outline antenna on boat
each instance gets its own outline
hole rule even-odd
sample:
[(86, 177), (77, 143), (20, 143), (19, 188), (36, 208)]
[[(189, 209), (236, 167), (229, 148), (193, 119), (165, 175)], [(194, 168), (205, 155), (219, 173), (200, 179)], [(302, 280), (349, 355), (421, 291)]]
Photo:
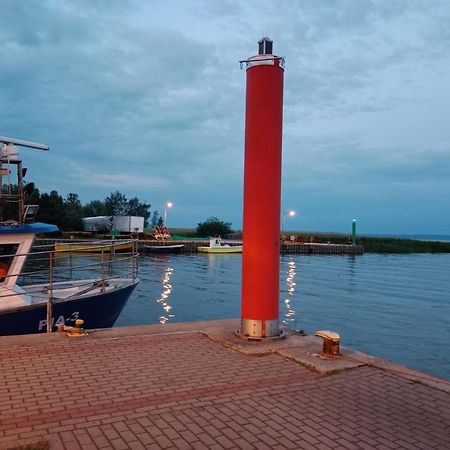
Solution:
[(19, 161), (19, 153), (16, 146), (20, 146), (29, 148), (33, 148), (42, 150), (46, 151), (50, 150), (48, 146), (44, 144), (35, 143), (28, 141), (21, 140), (5, 137), (0, 136), (0, 143), (4, 144), (0, 150), (0, 160), (7, 162), (15, 161)]
[(40, 149), (41, 150), (47, 151), (49, 150), (49, 146), (42, 144), (21, 140), (11, 138), (0, 136), (0, 142), (1, 142), (7, 145), (9, 144), (13, 144), (19, 146), (30, 148)]

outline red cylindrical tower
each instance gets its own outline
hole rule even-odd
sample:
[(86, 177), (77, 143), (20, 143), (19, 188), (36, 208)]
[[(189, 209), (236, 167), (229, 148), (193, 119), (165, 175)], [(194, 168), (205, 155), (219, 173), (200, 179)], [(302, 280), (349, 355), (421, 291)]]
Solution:
[(244, 196), (243, 229), (242, 303), (241, 308), (241, 335), (256, 337), (270, 337), (279, 335), (279, 290), (281, 167), (283, 95), (283, 84), (284, 70), (281, 63), (283, 59), (272, 54), (272, 41), (266, 37), (259, 41), (259, 54), (247, 60), (247, 80), (245, 134)]

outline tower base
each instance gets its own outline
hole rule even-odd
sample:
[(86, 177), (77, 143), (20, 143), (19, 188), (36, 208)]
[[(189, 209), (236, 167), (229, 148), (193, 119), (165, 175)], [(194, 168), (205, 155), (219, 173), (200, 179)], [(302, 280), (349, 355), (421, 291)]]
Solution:
[(268, 338), (279, 337), (282, 335), (282, 331), (279, 327), (278, 320), (263, 320), (245, 319), (241, 319), (241, 325), (239, 333), (241, 337), (253, 338), (257, 339), (262, 338)]

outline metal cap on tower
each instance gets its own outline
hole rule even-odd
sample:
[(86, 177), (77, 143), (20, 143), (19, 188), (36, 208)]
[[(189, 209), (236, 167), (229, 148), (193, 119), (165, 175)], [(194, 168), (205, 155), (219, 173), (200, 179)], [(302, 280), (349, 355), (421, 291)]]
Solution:
[(259, 48), (258, 53), (261, 55), (267, 55), (272, 54), (273, 45), (273, 41), (268, 37), (263, 37), (258, 43)]
[(284, 69), (284, 57), (281, 57), (273, 55), (273, 41), (268, 37), (264, 37), (258, 41), (258, 54), (247, 59), (239, 61), (242, 69), (244, 63), (247, 70), (252, 67), (258, 66), (265, 65), (277, 66)]

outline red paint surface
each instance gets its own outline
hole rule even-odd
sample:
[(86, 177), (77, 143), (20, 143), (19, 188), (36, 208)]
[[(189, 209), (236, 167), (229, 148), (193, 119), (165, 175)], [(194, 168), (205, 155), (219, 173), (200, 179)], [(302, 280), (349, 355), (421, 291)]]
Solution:
[(244, 198), (243, 231), (242, 303), (241, 308), (241, 318), (252, 320), (278, 320), (279, 314), (280, 219), (282, 126), (283, 94), (283, 79), (284, 71), (275, 59), (275, 65), (263, 65), (250, 67), (247, 72), (245, 139)]

